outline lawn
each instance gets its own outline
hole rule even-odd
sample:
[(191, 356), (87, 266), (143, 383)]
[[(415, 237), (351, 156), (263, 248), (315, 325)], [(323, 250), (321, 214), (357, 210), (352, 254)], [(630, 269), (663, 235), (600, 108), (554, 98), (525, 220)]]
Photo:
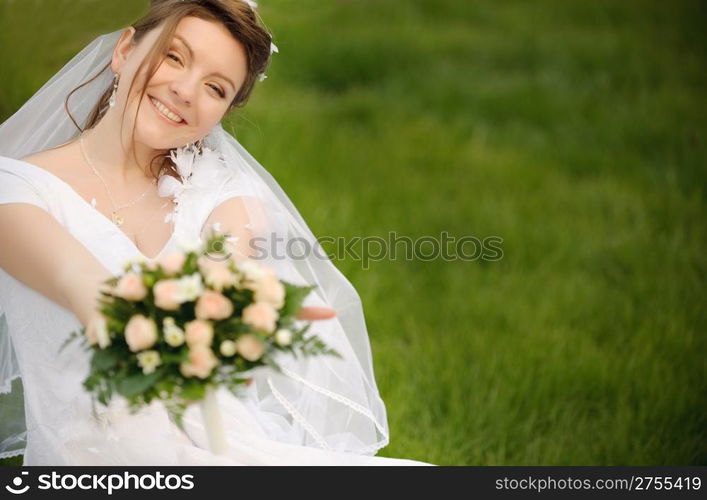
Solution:
[[(259, 10), (279, 46), (265, 82), (258, 86), (249, 105), (227, 122), (241, 143), (275, 176), (317, 236), (388, 238), (389, 231), (406, 237), (499, 237), (501, 259), (385, 258), (365, 263), (351, 256), (333, 261), (357, 288), (364, 305), (379, 390), (387, 406), (391, 440), (380, 456), (412, 458), (444, 465), (707, 465), (707, 134), (707, 37), (703, 28), (707, 7), (698, 1), (464, 2), (456, 0), (413, 0), (303, 1), (261, 0)], [(70, 0), (24, 1), (0, 0), (0, 120), (6, 119), (64, 63), (96, 35), (123, 27), (143, 13), (147, 0), (102, 1)]]

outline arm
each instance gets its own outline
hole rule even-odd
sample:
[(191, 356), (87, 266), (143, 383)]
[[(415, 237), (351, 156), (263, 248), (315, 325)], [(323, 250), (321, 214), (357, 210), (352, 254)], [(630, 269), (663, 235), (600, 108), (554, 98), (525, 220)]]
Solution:
[(232, 237), (237, 238), (235, 242), (227, 242), (227, 250), (231, 252), (237, 262), (254, 257), (254, 252), (249, 243), (256, 232), (261, 230), (263, 217), (256, 221), (262, 209), (262, 205), (255, 198), (248, 196), (236, 196), (226, 200), (212, 210), (202, 230), (201, 238), (205, 240), (209, 229), (214, 223), (219, 223), (221, 231), (227, 233)]
[(77, 240), (55, 219), (43, 209), (26, 203), (10, 203), (0, 205), (0, 233), (3, 237), (0, 247), (0, 267), (16, 279), (58, 304), (74, 313), (83, 325), (87, 325), (92, 316), (96, 313), (97, 300), (101, 282), (111, 276), (110, 272)]
[[(238, 239), (234, 242), (226, 244), (238, 262), (255, 256), (255, 251), (251, 248), (250, 241), (253, 237), (264, 233), (266, 228), (264, 209), (261, 202), (256, 198), (249, 196), (235, 196), (224, 201), (214, 209), (208, 218), (202, 230), (202, 238), (206, 240), (206, 233), (213, 223), (220, 223), (221, 230)], [(333, 317), (337, 314), (333, 309), (326, 307), (303, 307), (298, 314), (298, 318), (306, 320), (328, 319)]]

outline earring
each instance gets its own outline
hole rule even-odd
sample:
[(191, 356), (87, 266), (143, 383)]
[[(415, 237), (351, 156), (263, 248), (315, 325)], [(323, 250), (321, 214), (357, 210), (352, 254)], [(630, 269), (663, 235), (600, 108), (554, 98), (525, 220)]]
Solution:
[(115, 105), (118, 85), (119, 75), (115, 74), (113, 81), (113, 89), (108, 104), (109, 108), (113, 108)]

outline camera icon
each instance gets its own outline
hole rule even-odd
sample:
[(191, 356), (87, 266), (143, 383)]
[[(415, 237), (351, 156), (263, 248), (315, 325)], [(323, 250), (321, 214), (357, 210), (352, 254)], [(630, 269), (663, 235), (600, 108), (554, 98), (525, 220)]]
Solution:
[(9, 485), (4, 486), (10, 493), (17, 494), (22, 494), (28, 491), (30, 487), (28, 484), (23, 487), (21, 487), (23, 480), (21, 476), (25, 476), (30, 473), (27, 471), (22, 471), (20, 476), (16, 477), (12, 480), (12, 484), (13, 484), (15, 488)]

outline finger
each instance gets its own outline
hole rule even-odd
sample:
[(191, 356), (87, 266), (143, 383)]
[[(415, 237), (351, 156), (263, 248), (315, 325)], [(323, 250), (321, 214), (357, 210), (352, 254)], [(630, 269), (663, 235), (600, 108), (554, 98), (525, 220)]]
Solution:
[(299, 311), (297, 315), (297, 319), (312, 320), (329, 319), (336, 316), (336, 312), (334, 309), (326, 307), (302, 307)]

